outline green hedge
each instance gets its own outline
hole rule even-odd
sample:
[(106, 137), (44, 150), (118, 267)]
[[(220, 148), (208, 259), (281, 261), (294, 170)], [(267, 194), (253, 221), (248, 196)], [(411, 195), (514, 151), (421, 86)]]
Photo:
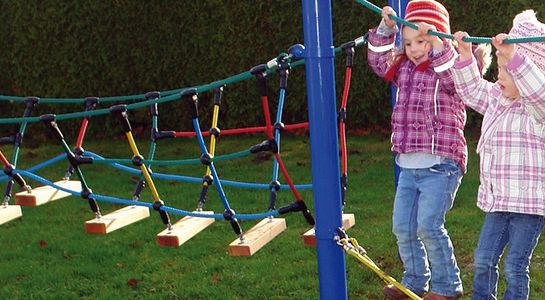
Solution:
[[(210, 83), (248, 70), (253, 66), (264, 63), (297, 43), (303, 43), (301, 1), (286, 0), (238, 1), (211, 0), (201, 1), (152, 1), (132, 0), (90, 1), (31, 0), (27, 1), (0, 1), (0, 37), (3, 45), (0, 58), (0, 94), (21, 96), (62, 97), (108, 96), (138, 94), (153, 90), (167, 90)], [(349, 105), (349, 128), (388, 128), (390, 111), (389, 90), (386, 84), (372, 73), (366, 62), (365, 48), (357, 48)], [(524, 8), (532, 8), (545, 14), (545, 3), (541, 1), (504, 1), (444, 0), (444, 4), (450, 10), (452, 30), (465, 30), (476, 36), (490, 36), (509, 29), (512, 17)], [(261, 105), (254, 79), (226, 87), (219, 128), (230, 128), (263, 124)], [(380, 21), (379, 15), (350, 0), (334, 0), (333, 6), (334, 45), (359, 37)], [(304, 67), (298, 67), (290, 72), (284, 117), (285, 124), (307, 120), (307, 111)], [(179, 102), (160, 105), (160, 129), (187, 130), (191, 128), (185, 105)], [(96, 137), (104, 136), (109, 131), (120, 133), (117, 123), (109, 117), (97, 117), (102, 126), (90, 126), (90, 133)], [(41, 104), (36, 114), (81, 111), (81, 105)], [(150, 124), (149, 111), (141, 110), (131, 113), (131, 121), (147, 135)], [(0, 105), (1, 116), (21, 116), (23, 105), (3, 101)], [(204, 129), (209, 125), (211, 95), (204, 93), (200, 101)], [(336, 58), (337, 72), (337, 95), (340, 100), (344, 78), (344, 56)], [(278, 77), (273, 75), (269, 81), (272, 113), (276, 111)], [(71, 134), (76, 133), (78, 121), (62, 122), (61, 128)], [(475, 126), (479, 118), (472, 117), (469, 126)], [(378, 6), (385, 6), (387, 1), (372, 1)]]

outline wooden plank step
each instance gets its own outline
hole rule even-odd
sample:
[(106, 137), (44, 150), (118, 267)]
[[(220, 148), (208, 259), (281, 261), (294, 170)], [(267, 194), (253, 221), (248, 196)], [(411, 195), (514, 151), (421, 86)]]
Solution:
[(8, 222), (12, 220), (17, 218), (22, 217), (22, 213), (21, 208), (19, 205), (4, 205), (0, 204), (0, 225)]
[(149, 208), (142, 206), (132, 205), (117, 210), (106, 215), (101, 216), (99, 219), (95, 219), (91, 220), (85, 222), (85, 228), (87, 233), (94, 234), (106, 234), (141, 220), (146, 218), (150, 216)]
[[(304, 245), (314, 247), (316, 246), (316, 244), (315, 229), (313, 228), (302, 234)], [(343, 226), (345, 230), (347, 230), (355, 225), (355, 218), (354, 214), (343, 214), (342, 216)]]
[[(15, 195), (15, 204), (23, 206), (37, 206), (51, 202), (71, 195), (71, 194), (57, 189), (53, 187), (49, 186), (40, 186), (42, 187), (33, 188), (30, 193), (25, 191), (20, 192)], [(68, 189), (77, 191), (81, 191), (81, 184), (79, 181), (71, 180), (63, 180), (55, 182), (55, 184)]]
[[(181, 245), (203, 230), (210, 225), (215, 222), (215, 218), (206, 218), (200, 217), (186, 216), (178, 221), (172, 225), (172, 230), (166, 229), (159, 233), (156, 237), (157, 244), (161, 246), (172, 246), (177, 247)], [(213, 214), (213, 211), (202, 211), (197, 213), (209, 214)]]
[(286, 222), (284, 218), (272, 218), (274, 219), (265, 218), (256, 225), (243, 234), (244, 239), (242, 243), (239, 238), (235, 240), (228, 246), (228, 252), (230, 256), (251, 256), (272, 240), (286, 229)]

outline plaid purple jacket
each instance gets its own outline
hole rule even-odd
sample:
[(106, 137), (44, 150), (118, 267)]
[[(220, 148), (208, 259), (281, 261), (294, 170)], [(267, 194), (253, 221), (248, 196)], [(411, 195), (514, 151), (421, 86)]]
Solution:
[[(407, 59), (400, 64), (392, 81), (398, 88), (397, 102), (394, 108), (391, 120), (392, 132), (392, 151), (400, 153), (422, 152), (437, 155), (457, 161), (462, 171), (466, 172), (467, 156), (467, 146), (463, 131), (466, 120), (466, 113), (464, 104), (457, 94), (450, 73), (446, 72), (454, 63), (457, 53), (449, 43), (445, 43), (445, 50), (429, 57), (430, 66), (424, 70), (418, 70), (414, 63)], [(394, 35), (388, 36), (377, 35), (375, 29), (370, 32), (368, 40), (368, 63), (378, 76), (384, 77), (388, 68), (387, 61), (390, 53), (394, 46)]]
[(458, 61), (451, 70), (458, 92), (465, 103), (479, 113), (484, 115), (477, 152), (480, 156), (480, 183), (477, 206), (486, 212), (511, 212), (545, 216), (545, 78), (542, 72), (527, 58), (517, 55), (508, 63), (507, 68), (520, 92), (521, 98), (517, 101), (512, 101), (502, 96), (499, 85), (481, 79), (474, 59), (463, 62)]

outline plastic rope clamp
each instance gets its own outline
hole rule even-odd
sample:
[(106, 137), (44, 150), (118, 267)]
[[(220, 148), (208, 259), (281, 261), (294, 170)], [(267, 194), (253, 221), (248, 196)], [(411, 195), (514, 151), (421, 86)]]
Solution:
[(126, 111), (127, 111), (126, 106), (127, 105), (122, 104), (121, 105), (117, 105), (110, 107), (110, 112), (113, 114), (117, 115), (118, 118), (121, 123), (122, 129), (125, 133), (129, 132), (132, 130)]
[(195, 88), (190, 88), (183, 90), (180, 94), (182, 98), (185, 98), (190, 97), (191, 102), (188, 102), (189, 107), (189, 111), (192, 119), (194, 119), (198, 118), (198, 102), (197, 89)]

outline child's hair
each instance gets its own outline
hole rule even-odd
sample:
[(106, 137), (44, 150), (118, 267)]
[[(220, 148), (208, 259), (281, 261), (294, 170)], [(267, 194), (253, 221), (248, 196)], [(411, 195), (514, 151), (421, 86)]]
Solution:
[[(545, 35), (545, 24), (542, 23), (537, 19), (536, 14), (533, 10), (526, 10), (516, 15), (513, 21), (513, 26), (509, 34), (511, 38), (523, 37), (540, 36)], [(518, 43), (516, 46), (516, 52), (531, 59), (541, 70), (543, 72), (545, 72), (545, 42), (531, 42), (529, 43)]]
[(492, 58), (492, 48), (490, 44), (478, 44), (472, 48), (473, 52), (482, 75), (484, 76), (488, 70), (491, 64)]

